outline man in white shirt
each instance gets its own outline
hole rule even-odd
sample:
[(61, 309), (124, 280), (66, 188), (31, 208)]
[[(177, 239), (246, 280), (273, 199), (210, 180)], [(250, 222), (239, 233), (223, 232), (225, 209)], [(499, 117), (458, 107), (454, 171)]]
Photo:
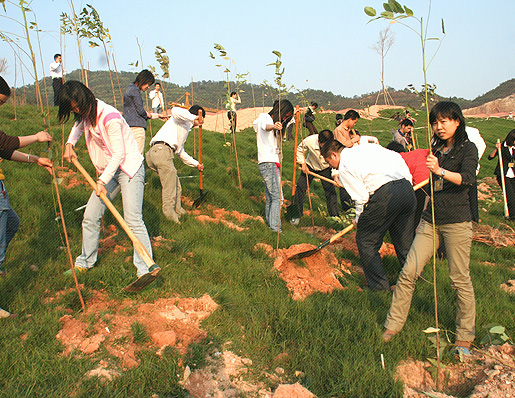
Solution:
[(412, 177), (406, 164), (400, 155), (379, 145), (358, 145), (346, 149), (339, 141), (333, 140), (322, 147), (322, 154), (330, 166), (338, 170), (340, 181), (356, 204), (356, 218), (353, 222), (357, 229), (356, 240), (363, 268), (370, 288), (374, 290), (391, 290), (387, 274), (383, 268), (379, 249), (388, 230), (401, 267), (403, 266), (413, 239), (413, 226), (416, 201), (411, 182)]
[(61, 54), (54, 54), (54, 61), (50, 65), (50, 74), (52, 78), (52, 83), (54, 94), (54, 106), (59, 106), (59, 96), (63, 83), (63, 75), (65, 71), (62, 66), (62, 58)]
[(164, 104), (163, 94), (160, 91), (161, 86), (160, 83), (155, 83), (154, 88), (155, 89), (149, 92), (149, 97), (152, 101), (152, 105), (151, 103), (153, 113), (160, 113), (162, 112), (164, 108), (163, 104)]
[(162, 206), (164, 215), (169, 219), (179, 224), (179, 217), (186, 212), (181, 205), (181, 186), (173, 160), (175, 154), (179, 156), (183, 163), (191, 167), (195, 167), (200, 171), (204, 170), (204, 166), (184, 151), (184, 146), (189, 132), (191, 128), (202, 124), (205, 116), (205, 110), (201, 107), (197, 105), (193, 105), (189, 110), (179, 107), (173, 107), (171, 110), (171, 117), (160, 129), (150, 142), (150, 148), (146, 155), (146, 160), (149, 167), (158, 173), (162, 187)]
[[(479, 162), (486, 148), (486, 145), (478, 129), (470, 126), (466, 126), (466, 130), (469, 140), (476, 145), (478, 152), (478, 163), (476, 172), (476, 176), (479, 172), (480, 168)], [(469, 198), (470, 208), (472, 216), (472, 221), (479, 222), (478, 200), (477, 181), (469, 189)]]

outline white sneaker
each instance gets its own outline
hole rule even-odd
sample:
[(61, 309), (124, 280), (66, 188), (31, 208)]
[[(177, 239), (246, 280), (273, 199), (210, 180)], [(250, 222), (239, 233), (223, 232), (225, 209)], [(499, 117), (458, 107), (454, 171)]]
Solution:
[(290, 220), (290, 224), (295, 225), (299, 225), (300, 219), (301, 218), (294, 218)]

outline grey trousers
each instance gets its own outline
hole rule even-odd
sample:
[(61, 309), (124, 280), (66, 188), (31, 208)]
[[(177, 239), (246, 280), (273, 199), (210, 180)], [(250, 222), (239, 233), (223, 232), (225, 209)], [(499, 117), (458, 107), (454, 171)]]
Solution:
[[(436, 248), (443, 238), (447, 252), (449, 271), (449, 276), (451, 280), (451, 286), (457, 293), (456, 340), (465, 341), (473, 341), (475, 336), (475, 297), (470, 275), (469, 263), (472, 238), (472, 223), (468, 222), (461, 223), (436, 225)], [(433, 231), (432, 224), (422, 221), (407, 257), (406, 262), (398, 279), (391, 306), (385, 324), (386, 329), (400, 331), (404, 325), (408, 315), (416, 282), (422, 272), (424, 267), (433, 255)]]
[(164, 214), (168, 219), (177, 220), (178, 216), (181, 212), (181, 194), (182, 190), (175, 166), (173, 162), (174, 154), (173, 150), (167, 145), (163, 144), (154, 144), (146, 154), (146, 161), (149, 168), (157, 172), (162, 186), (162, 209)]

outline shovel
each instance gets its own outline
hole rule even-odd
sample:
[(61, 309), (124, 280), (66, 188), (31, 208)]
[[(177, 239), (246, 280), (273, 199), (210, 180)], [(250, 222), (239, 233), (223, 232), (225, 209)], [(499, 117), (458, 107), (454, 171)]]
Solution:
[(292, 197), (291, 204), (287, 207), (286, 212), (286, 218), (290, 221), (297, 219), (301, 217), (298, 207), (294, 202), (294, 198), (295, 194), (296, 186), (296, 153), (298, 142), (299, 106), (297, 105), (295, 116), (296, 121), (295, 124), (295, 134), (294, 153), (292, 185)]
[[(157, 278), (159, 267), (154, 262), (152, 258), (144, 246), (135, 235), (119, 212), (108, 198), (105, 193), (101, 193), (100, 197), (132, 241), (134, 248), (142, 258), (149, 269), (154, 269), (154, 271), (143, 275), (130, 285), (123, 290), (133, 292), (137, 292)], [(76, 158), (72, 158), (72, 162), (88, 182), (95, 191), (96, 189), (96, 183), (82, 166)]]
[[(352, 230), (354, 226), (351, 224), (341, 231), (337, 233), (327, 240), (322, 243), (314, 249), (299, 253), (292, 256), (288, 257), (288, 261), (289, 260), (301, 259), (312, 255), (319, 251), (345, 234)], [(427, 179), (422, 182), (414, 186), (412, 189), (417, 190), (429, 183), (429, 179)], [(321, 178), (325, 178), (326, 177), (318, 176)], [(317, 174), (309, 172), (311, 174)]]
[[(199, 197), (196, 198), (193, 203), (193, 207), (196, 208), (200, 206), (205, 200), (208, 192), (204, 192), (203, 189), (203, 171), (199, 171), (199, 187), (200, 193)], [(199, 128), (199, 163), (202, 163), (202, 126), (200, 123)]]

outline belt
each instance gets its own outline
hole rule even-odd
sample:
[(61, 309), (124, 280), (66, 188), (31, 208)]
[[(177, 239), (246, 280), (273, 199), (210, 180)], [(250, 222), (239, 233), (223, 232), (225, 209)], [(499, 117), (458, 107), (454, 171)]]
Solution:
[(171, 145), (170, 146), (167, 142), (161, 141), (156, 141), (152, 143), (151, 147), (153, 147), (155, 145), (160, 144), (168, 146), (171, 150), (175, 152)]

